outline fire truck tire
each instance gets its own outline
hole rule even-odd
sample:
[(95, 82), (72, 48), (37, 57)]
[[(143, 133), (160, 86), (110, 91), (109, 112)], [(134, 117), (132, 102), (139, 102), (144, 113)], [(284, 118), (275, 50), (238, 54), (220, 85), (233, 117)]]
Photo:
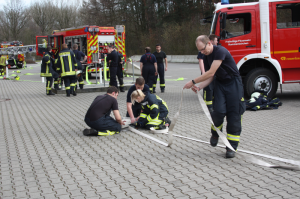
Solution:
[(254, 90), (262, 90), (268, 93), (268, 97), (272, 98), (276, 94), (278, 86), (278, 81), (275, 74), (271, 71), (265, 68), (257, 68), (252, 70), (246, 75), (244, 83), (245, 97), (250, 98), (251, 94)]

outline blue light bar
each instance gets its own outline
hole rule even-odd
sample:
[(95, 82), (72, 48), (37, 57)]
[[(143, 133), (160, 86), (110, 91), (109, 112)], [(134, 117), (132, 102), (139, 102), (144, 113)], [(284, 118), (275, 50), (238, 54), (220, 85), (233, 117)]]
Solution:
[(221, 5), (224, 5), (229, 4), (229, 0), (221, 0)]

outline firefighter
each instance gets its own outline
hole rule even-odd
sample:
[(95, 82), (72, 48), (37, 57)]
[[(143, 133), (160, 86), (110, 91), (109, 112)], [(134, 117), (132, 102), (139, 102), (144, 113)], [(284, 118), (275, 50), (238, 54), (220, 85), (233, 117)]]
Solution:
[(61, 75), (61, 78), (63, 78), (65, 86), (66, 94), (67, 97), (70, 97), (70, 94), (73, 94), (75, 96), (76, 96), (75, 87), (76, 73), (78, 66), (77, 67), (77, 62), (75, 56), (75, 54), (71, 51), (68, 48), (67, 44), (63, 43), (65, 44), (62, 44), (62, 50), (58, 55), (57, 64), (58, 62), (58, 70)]
[(140, 77), (136, 79), (135, 85), (131, 86), (129, 89), (127, 93), (127, 113), (126, 117), (130, 117), (131, 121), (131, 123), (134, 123), (137, 119), (135, 118), (138, 118), (141, 112), (142, 108), (140, 103), (135, 102), (134, 106), (131, 101), (131, 95), (134, 91), (139, 89), (140, 90), (145, 93), (146, 92), (150, 92), (149, 87), (148, 85), (145, 85), (145, 81), (143, 77)]
[(0, 59), (0, 75), (3, 75), (3, 77), (6, 73), (6, 60), (7, 56), (6, 55), (2, 55)]
[(145, 82), (149, 87), (150, 92), (153, 93), (153, 85), (158, 74), (157, 69), (157, 61), (154, 55), (149, 52), (151, 52), (151, 48), (150, 47), (146, 47), (145, 50), (145, 54), (143, 55), (142, 56), (140, 60), (140, 65), (141, 75), (145, 80)]
[(119, 52), (118, 52), (116, 47), (114, 45), (114, 50), (117, 52), (118, 56), (118, 60), (117, 75), (119, 83), (120, 90), (121, 92), (125, 92), (124, 87), (123, 75), (123, 71), (122, 71), (124, 60), (123, 62), (124, 58), (123, 55)]
[[(156, 57), (157, 63), (157, 67), (160, 81), (160, 88), (162, 93), (164, 93), (165, 89), (165, 78), (164, 71), (167, 71), (168, 64), (167, 60), (167, 56), (166, 56), (165, 52), (161, 51), (161, 47), (160, 44), (157, 44), (156, 47), (156, 52), (155, 52), (152, 54)], [(155, 81), (153, 85), (153, 93), (156, 93), (155, 88), (156, 90), (156, 85), (158, 77), (158, 76), (156, 76)], [(164, 65), (164, 59), (165, 61), (165, 68)]]
[[(109, 87), (106, 94), (97, 96), (91, 105), (87, 112), (85, 116), (85, 123), (92, 129), (84, 129), (83, 134), (86, 136), (101, 135), (105, 136), (110, 135), (112, 135), (121, 131), (121, 125), (125, 125), (121, 118), (118, 108), (118, 104), (117, 99), (119, 92), (117, 88), (113, 86)], [(112, 110), (116, 119), (114, 119), (110, 116), (111, 110)]]
[(118, 88), (116, 79), (118, 64), (118, 53), (114, 50), (114, 46), (110, 45), (108, 47), (108, 53), (106, 59), (107, 62), (111, 61), (110, 62), (109, 68), (110, 74), (110, 81), (109, 85), (112, 86), (116, 86), (114, 87)]
[[(213, 100), (213, 87), (214, 83), (212, 81), (208, 86), (203, 89), (203, 98), (211, 114), (213, 111), (213, 104), (212, 106)], [(202, 76), (207, 70), (208, 72), (210, 66), (206, 65), (206, 67), (204, 67), (203, 58), (204, 55), (200, 52), (199, 51), (197, 58), (199, 61), (199, 65)], [(218, 42), (218, 39), (216, 35), (212, 34), (208, 36), (210, 40), (213, 45), (217, 46)]]
[(46, 77), (46, 94), (49, 95), (56, 95), (51, 91), (52, 87), (51, 89), (53, 82), (53, 78), (57, 78), (58, 76), (58, 74), (54, 71), (53, 66), (55, 60), (53, 59), (51, 53), (52, 53), (52, 49), (49, 45), (49, 47), (47, 47), (47, 51), (43, 53), (45, 54), (44, 55), (42, 61), (41, 68), (41, 72), (40, 76), (42, 77)]
[(133, 123), (132, 126), (145, 128), (149, 130), (152, 126), (155, 129), (164, 129), (172, 123), (168, 117), (168, 112), (169, 114), (168, 108), (166, 102), (156, 95), (152, 94), (149, 92), (144, 93), (140, 90), (135, 90), (131, 95), (131, 99), (133, 106), (136, 102), (141, 104), (142, 108), (143, 111), (141, 113), (139, 118), (138, 118), (137, 122)]
[[(213, 108), (214, 110), (211, 115), (215, 125), (218, 129), (222, 130), (224, 118), (226, 115), (227, 123), (227, 138), (232, 147), (236, 150), (238, 146), (242, 129), (241, 126), (242, 116), (245, 111), (245, 103), (243, 95), (244, 94), (242, 80), (235, 62), (233, 58), (227, 49), (221, 46), (214, 46), (208, 37), (204, 35), (202, 35), (196, 38), (196, 46), (201, 53), (204, 54), (203, 60), (205, 66), (210, 66), (210, 69), (206, 73), (187, 83), (183, 88), (191, 88), (195, 92), (199, 91), (209, 85), (213, 80), (215, 75), (214, 90), (214, 97)], [(215, 147), (217, 145), (219, 137), (213, 125), (211, 131), (212, 135), (210, 141), (211, 146)], [(235, 152), (226, 147), (226, 158), (231, 158), (235, 157)], [(195, 86), (196, 83), (201, 83), (197, 86)]]
[[(81, 70), (82, 72), (79, 76), (79, 78), (75, 80), (76, 87), (77, 89), (77, 81), (78, 79), (80, 89), (83, 89), (84, 83), (82, 74), (83, 74), (84, 67), (83, 69), (82, 63), (83, 63), (87, 60), (87, 56), (82, 52), (78, 50), (78, 46), (79, 45), (75, 44), (73, 46), (73, 51), (75, 55), (78, 67), (78, 70)], [(83, 58), (82, 62), (81, 59), (81, 58)]]

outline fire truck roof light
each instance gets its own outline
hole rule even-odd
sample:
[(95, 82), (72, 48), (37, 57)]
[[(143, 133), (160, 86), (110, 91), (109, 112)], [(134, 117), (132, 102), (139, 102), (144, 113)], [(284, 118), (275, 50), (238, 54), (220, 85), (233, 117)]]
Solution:
[(229, 0), (221, 0), (221, 5), (224, 5), (229, 4)]

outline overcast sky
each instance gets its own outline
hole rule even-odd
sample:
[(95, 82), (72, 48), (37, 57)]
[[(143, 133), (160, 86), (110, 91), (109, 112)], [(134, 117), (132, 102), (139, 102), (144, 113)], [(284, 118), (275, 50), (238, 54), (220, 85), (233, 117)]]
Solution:
[[(27, 7), (31, 4), (39, 0), (19, 0), (25, 5), (23, 6)], [(0, 0), (0, 10), (3, 10), (3, 6), (7, 6), (5, 5), (9, 4), (9, 0)], [(66, 2), (70, 2), (70, 1), (74, 3), (77, 2), (75, 3), (79, 4), (83, 1), (81, 0), (65, 0)], [(61, 2), (61, 0), (54, 0), (54, 2)]]

